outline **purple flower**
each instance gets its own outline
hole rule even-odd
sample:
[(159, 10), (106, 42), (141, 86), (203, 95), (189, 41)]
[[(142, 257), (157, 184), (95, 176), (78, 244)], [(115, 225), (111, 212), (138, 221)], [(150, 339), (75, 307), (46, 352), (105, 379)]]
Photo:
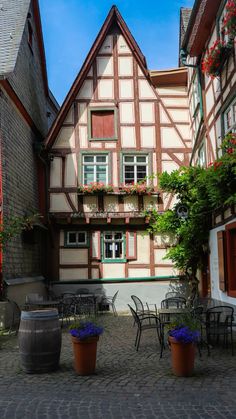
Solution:
[(97, 326), (93, 323), (88, 321), (81, 321), (79, 325), (74, 327), (73, 325), (70, 330), (70, 334), (74, 337), (75, 337), (81, 340), (84, 340), (88, 338), (98, 336), (103, 333), (103, 328), (99, 326)]
[(173, 329), (174, 330), (169, 331), (169, 335), (174, 338), (176, 339), (176, 341), (184, 343), (194, 343), (198, 341), (200, 337), (200, 332), (197, 330), (192, 330), (187, 326), (185, 326), (181, 325), (183, 326), (178, 326)]

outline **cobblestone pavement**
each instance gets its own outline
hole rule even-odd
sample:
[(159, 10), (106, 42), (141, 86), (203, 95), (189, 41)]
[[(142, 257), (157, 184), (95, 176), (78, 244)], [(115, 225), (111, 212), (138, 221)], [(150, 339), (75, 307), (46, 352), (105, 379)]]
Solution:
[(67, 419), (71, 418), (88, 419), (113, 419), (133, 418), (142, 419), (165, 418), (215, 418), (236, 418), (236, 357), (231, 356), (230, 350), (213, 349), (209, 358), (205, 349), (203, 349), (202, 358), (197, 357), (194, 377), (184, 378), (175, 377), (171, 372), (170, 355), (168, 348), (164, 352), (163, 358), (159, 360), (159, 350), (154, 330), (145, 331), (142, 337), (139, 353), (134, 350), (135, 329), (130, 316), (120, 316), (116, 318), (104, 315), (100, 317), (105, 326), (105, 331), (99, 342), (96, 375), (84, 377), (76, 375), (73, 369), (72, 351), (70, 337), (67, 331), (63, 330), (63, 341), (60, 366), (59, 370), (49, 374), (28, 375), (23, 372), (21, 368), (17, 343), (17, 336), (3, 342), (0, 352), (0, 418), (15, 419)]

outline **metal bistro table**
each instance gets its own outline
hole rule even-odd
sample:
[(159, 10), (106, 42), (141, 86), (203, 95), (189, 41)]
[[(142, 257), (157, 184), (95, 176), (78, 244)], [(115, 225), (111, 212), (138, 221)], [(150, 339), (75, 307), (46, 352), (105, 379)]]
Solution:
[(27, 310), (49, 308), (56, 308), (58, 309), (61, 303), (61, 301), (59, 300), (43, 300), (41, 301), (31, 301), (26, 303), (24, 308)]
[(85, 314), (89, 315), (93, 314), (96, 316), (98, 311), (98, 307), (99, 299), (103, 296), (100, 294), (86, 293), (82, 293), (80, 294), (76, 294), (74, 297), (76, 306), (76, 310), (77, 314)]
[(186, 313), (189, 313), (189, 309), (187, 308), (179, 308), (171, 307), (169, 308), (162, 308), (158, 309), (158, 313), (162, 327), (163, 332), (164, 334), (164, 330), (165, 326), (171, 323), (176, 316), (182, 315)]

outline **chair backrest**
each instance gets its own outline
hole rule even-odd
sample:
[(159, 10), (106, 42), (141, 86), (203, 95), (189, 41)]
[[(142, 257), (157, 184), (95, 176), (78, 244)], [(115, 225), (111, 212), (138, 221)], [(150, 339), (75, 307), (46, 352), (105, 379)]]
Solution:
[(195, 319), (200, 320), (203, 313), (203, 306), (198, 306), (196, 307), (191, 310), (191, 314)]
[(39, 293), (31, 293), (27, 295), (26, 296), (25, 301), (26, 303), (35, 302), (39, 302), (43, 301), (43, 296), (38, 294)]
[(138, 313), (143, 313), (144, 311), (144, 307), (142, 302), (137, 296), (133, 295), (131, 295), (131, 297), (135, 305), (136, 311)]
[(206, 319), (207, 323), (211, 322), (218, 323), (224, 323), (228, 325), (232, 326), (233, 319), (234, 317), (234, 310), (232, 307), (228, 306), (214, 306), (216, 307), (209, 308), (206, 313)]
[(114, 303), (117, 297), (119, 291), (117, 291), (112, 298), (112, 303)]
[(175, 292), (167, 292), (165, 295), (165, 299), (172, 298), (181, 297), (183, 296), (179, 293)]
[(173, 298), (169, 298), (162, 300), (161, 304), (161, 308), (172, 308), (170, 307), (177, 308), (184, 308), (186, 305), (186, 299), (183, 297), (177, 297)]
[(128, 303), (128, 306), (134, 319), (135, 323), (138, 323), (136, 324), (140, 325), (140, 320), (137, 313), (136, 312)]

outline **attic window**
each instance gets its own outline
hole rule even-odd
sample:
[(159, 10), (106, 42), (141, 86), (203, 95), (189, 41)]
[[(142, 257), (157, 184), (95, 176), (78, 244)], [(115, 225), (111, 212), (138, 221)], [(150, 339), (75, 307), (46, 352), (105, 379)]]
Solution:
[(28, 19), (28, 44), (32, 53), (33, 53), (33, 30), (30, 22), (29, 21)]
[(106, 108), (104, 109), (98, 108), (94, 109), (89, 109), (89, 138), (95, 140), (113, 140), (117, 138), (116, 127), (116, 113), (114, 108)]

